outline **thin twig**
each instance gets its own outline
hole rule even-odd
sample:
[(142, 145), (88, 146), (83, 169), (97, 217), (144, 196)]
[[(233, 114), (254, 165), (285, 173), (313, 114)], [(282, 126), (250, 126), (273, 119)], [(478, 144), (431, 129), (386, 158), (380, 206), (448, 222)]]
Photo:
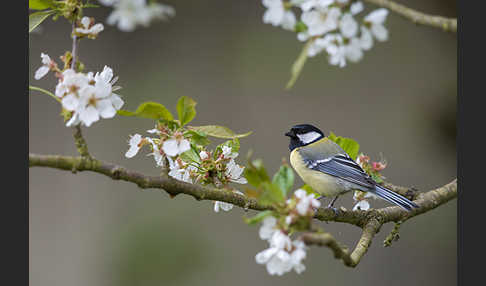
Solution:
[[(82, 134), (81, 128), (79, 124), (73, 128), (73, 136), (75, 140), (75, 144), (79, 153), (83, 158), (92, 159), (91, 156), (88, 151), (88, 147), (86, 142)], [(77, 47), (78, 41), (77, 37), (75, 33), (76, 23), (76, 19), (73, 19), (72, 28), (72, 39), (73, 37), (72, 46), (72, 50), (71, 55), (72, 53), (71, 69), (75, 70), (76, 61), (77, 53)]]
[(426, 14), (412, 9), (400, 4), (387, 0), (363, 0), (366, 2), (376, 5), (380, 7), (386, 8), (411, 21), (416, 24), (428, 26), (441, 29), (447, 32), (457, 32), (457, 18), (447, 18), (442, 16), (432, 15)]
[(72, 25), (72, 35), (73, 39), (72, 44), (72, 53), (71, 51), (72, 58), (71, 65), (71, 69), (75, 69), (76, 60), (77, 46), (77, 37), (75, 33), (76, 24), (76, 20), (74, 18)]

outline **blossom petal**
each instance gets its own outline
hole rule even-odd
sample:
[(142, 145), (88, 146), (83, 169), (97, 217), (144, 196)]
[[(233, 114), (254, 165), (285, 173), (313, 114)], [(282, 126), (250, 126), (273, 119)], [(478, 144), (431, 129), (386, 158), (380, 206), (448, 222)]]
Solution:
[(36, 71), (34, 77), (37, 81), (38, 80), (45, 76), (49, 71), (50, 70), (49, 67), (44, 65), (44, 66), (39, 67)]
[(93, 106), (89, 106), (86, 108), (81, 112), (79, 116), (81, 121), (88, 127), (93, 123), (99, 120), (100, 119), (98, 110)]
[(176, 139), (169, 139), (164, 142), (162, 148), (165, 153), (169, 156), (175, 156), (179, 154), (179, 152), (178, 143)]

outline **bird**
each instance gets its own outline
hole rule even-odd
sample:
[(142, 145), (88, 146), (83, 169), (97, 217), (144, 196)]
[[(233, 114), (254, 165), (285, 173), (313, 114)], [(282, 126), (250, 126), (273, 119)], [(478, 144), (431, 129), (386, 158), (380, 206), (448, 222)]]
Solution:
[(419, 207), (417, 204), (402, 196), (380, 185), (369, 175), (337, 144), (331, 140), (318, 128), (310, 124), (299, 124), (292, 127), (285, 135), (291, 138), (289, 146), (290, 154), (290, 163), (293, 168), (306, 184), (322, 196), (327, 197), (334, 197), (327, 207), (337, 211), (333, 206), (338, 197), (343, 194), (353, 190), (357, 190), (371, 193), (388, 202), (398, 206), (405, 210), (409, 211)]

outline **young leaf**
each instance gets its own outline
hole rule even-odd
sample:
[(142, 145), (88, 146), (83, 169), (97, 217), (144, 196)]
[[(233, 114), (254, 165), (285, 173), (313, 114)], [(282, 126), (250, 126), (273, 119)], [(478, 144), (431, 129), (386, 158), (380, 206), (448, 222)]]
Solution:
[(263, 165), (263, 163), (261, 159), (257, 159), (252, 162), (249, 162), (248, 166), (244, 169), (244, 177), (248, 180), (249, 184), (257, 188), (258, 188), (262, 185), (261, 184), (265, 182), (269, 183), (270, 181), (269, 177)]
[(33, 13), (29, 15), (29, 33), (31, 32), (39, 25), (51, 15), (55, 13), (57, 11), (51, 10), (47, 10), (49, 11), (42, 11)]
[(29, 9), (38, 10), (43, 10), (48, 8), (53, 7), (53, 0), (29, 0)]
[(185, 152), (180, 155), (183, 161), (188, 162), (195, 162), (200, 163), (201, 161), (200, 157), (198, 153), (195, 149), (195, 148), (191, 146), (191, 147), (192, 148)]
[(239, 152), (240, 147), (240, 143), (238, 138), (234, 138), (233, 140), (229, 140), (222, 144), (225, 146), (227, 146), (231, 148), (232, 150), (232, 152)]
[(193, 118), (196, 116), (196, 112), (195, 107), (197, 103), (192, 99), (188, 97), (184, 96), (182, 96), (178, 101), (177, 106), (177, 110), (179, 118), (179, 122), (180, 121), (182, 126), (183, 126), (193, 120)]
[(163, 120), (172, 121), (173, 117), (169, 110), (163, 105), (159, 103), (151, 102), (145, 102), (140, 105), (135, 112), (124, 110), (117, 110), (117, 114), (124, 116), (135, 116), (144, 118), (148, 118), (158, 120)]
[(281, 190), (279, 186), (273, 183), (267, 182), (262, 182), (261, 186), (263, 187), (263, 191), (259, 197), (258, 202), (265, 205), (270, 205), (275, 203), (279, 203), (284, 201), (286, 197), (283, 191), (284, 190)]
[(359, 151), (360, 145), (354, 140), (350, 138), (340, 137), (342, 136), (337, 136), (332, 132), (331, 131), (328, 137), (328, 138), (336, 143), (354, 160), (356, 160)]
[(186, 131), (185, 135), (188, 135), (190, 138), (191, 142), (197, 145), (200, 145), (205, 146), (210, 144), (211, 143), (210, 141), (204, 133), (192, 130), (187, 130), (189, 131)]
[(278, 186), (282, 191), (286, 198), (287, 194), (290, 190), (293, 185), (294, 181), (294, 174), (291, 168), (287, 165), (282, 165), (277, 173), (276, 172), (273, 178), (272, 183)]
[(252, 131), (242, 134), (236, 134), (231, 130), (228, 128), (223, 126), (213, 125), (208, 125), (204, 126), (190, 126), (187, 128), (194, 130), (195, 130), (206, 133), (207, 135), (218, 138), (229, 139), (246, 137), (252, 133)]
[(308, 50), (313, 41), (311, 38), (304, 46), (300, 54), (292, 66), (291, 71), (291, 78), (287, 84), (285, 88), (285, 89), (289, 90), (295, 83), (301, 72), (308, 57)]
[(244, 217), (244, 220), (247, 224), (252, 225), (256, 224), (262, 221), (263, 221), (264, 218), (270, 215), (272, 215), (273, 211), (269, 210), (265, 210), (260, 212), (256, 215), (252, 217), (248, 218)]

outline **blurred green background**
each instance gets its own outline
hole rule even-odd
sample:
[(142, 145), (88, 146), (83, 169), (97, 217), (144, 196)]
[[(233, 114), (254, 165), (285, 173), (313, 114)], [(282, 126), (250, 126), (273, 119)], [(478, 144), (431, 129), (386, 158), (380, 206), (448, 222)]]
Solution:
[[(392, 13), (388, 16), (389, 41), (375, 45), (358, 64), (350, 64), (342, 69), (329, 65), (323, 56), (310, 59), (293, 89), (287, 92), (283, 89), (290, 75), (290, 68), (302, 46), (294, 34), (262, 23), (264, 9), (260, 1), (168, 1), (178, 13), (168, 24), (160, 22), (127, 34), (107, 25), (96, 41), (84, 40), (79, 45), (80, 57), (89, 71), (101, 71), (104, 65), (112, 67), (119, 78), (126, 109), (133, 110), (143, 101), (158, 101), (174, 111), (178, 97), (186, 95), (198, 101), (195, 124), (222, 124), (238, 132), (255, 131), (250, 137), (242, 139), (241, 164), (248, 149), (254, 149), (254, 157), (262, 157), (271, 174), (276, 171), (282, 159), (288, 157), (288, 139), (282, 135), (291, 126), (298, 123), (312, 123), (327, 132), (356, 139), (361, 145), (361, 150), (377, 161), (381, 152), (389, 163), (384, 175), (393, 183), (428, 190), (450, 182), (456, 176), (455, 121), (457, 79), (456, 35), (413, 24)], [(111, 286), (196, 285), (456, 285), (456, 200), (402, 225), (400, 240), (387, 249), (381, 243), (394, 225), (385, 225), (377, 236), (367, 254), (356, 269), (344, 267), (327, 248), (312, 248), (305, 259), (306, 271), (299, 276), (293, 272), (280, 277), (269, 276), (264, 266), (255, 264), (254, 255), (268, 246), (258, 238), (258, 228), (248, 226), (242, 222), (243, 210), (236, 208), (227, 213), (214, 213), (210, 201), (199, 202), (183, 194), (172, 199), (161, 190), (141, 190), (133, 184), (112, 180), (95, 173), (71, 173), (52, 169), (32, 168), (29, 172), (30, 200), (30, 284), (38, 286), (69, 285)], [(102, 120), (84, 131), (91, 153), (98, 158), (153, 175), (157, 174), (153, 160), (142, 153), (130, 160), (125, 158), (129, 134), (141, 133), (153, 127), (151, 120), (115, 117), (109, 120)], [(63, 126), (58, 103), (46, 96), (33, 91), (29, 98), (29, 152), (48, 154), (76, 155), (70, 128)], [(48, 53), (54, 60), (70, 48), (70, 25), (63, 19), (45, 21), (40, 33), (29, 35), (30, 83), (53, 91), (57, 80), (50, 74), (46, 80), (34, 81), (33, 75), (40, 62), (40, 52)], [(456, 17), (455, 1), (399, 1), (426, 13)], [(359, 229), (346, 225), (322, 222), (323, 227), (352, 248), (359, 237)], [(110, 8), (85, 10), (86, 14), (104, 22)], [(351, 194), (337, 201), (337, 206), (352, 207)], [(371, 206), (382, 207), (385, 203), (373, 201)]]

